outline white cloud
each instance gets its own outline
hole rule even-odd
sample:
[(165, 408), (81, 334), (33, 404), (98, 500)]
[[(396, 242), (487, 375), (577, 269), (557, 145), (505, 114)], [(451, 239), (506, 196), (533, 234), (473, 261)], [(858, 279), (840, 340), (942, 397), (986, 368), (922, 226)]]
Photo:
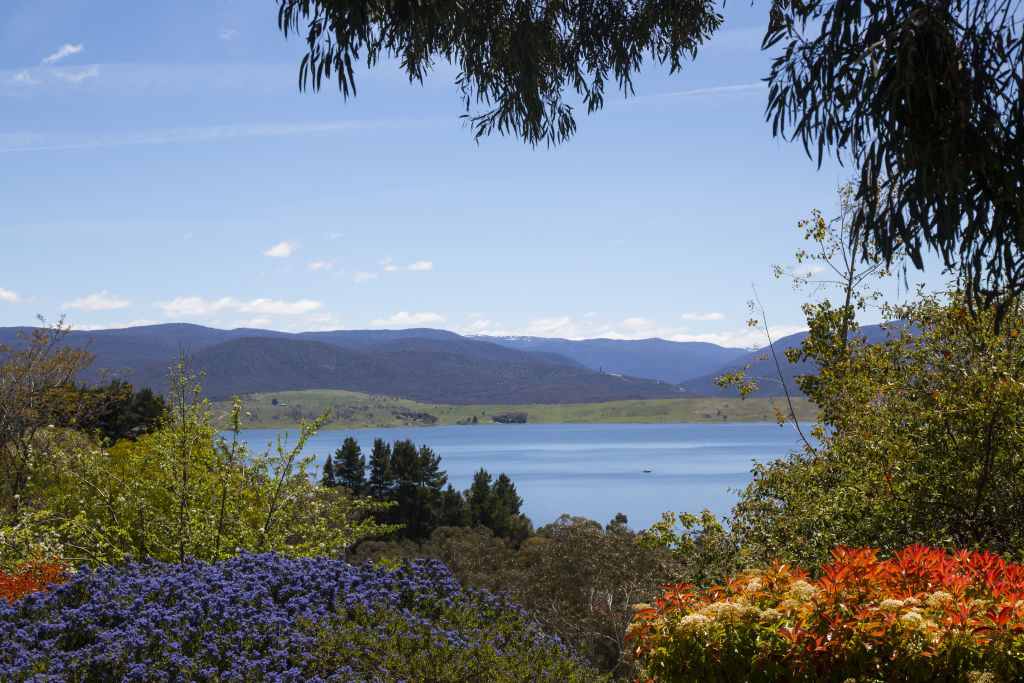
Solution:
[(42, 61), (43, 64), (52, 64), (66, 57), (82, 51), (84, 47), (84, 44), (73, 45), (69, 44), (65, 44), (59, 48), (56, 52), (46, 57)]
[(322, 307), (322, 301), (300, 300), (292, 302), (260, 298), (247, 302), (236, 302), (231, 306), (240, 312), (279, 315), (297, 315), (312, 312)]
[(111, 310), (125, 308), (132, 304), (132, 300), (122, 299), (116, 295), (110, 294), (106, 289), (101, 292), (84, 297), (78, 297), (69, 302), (63, 303), (61, 308), (75, 308), (92, 311), (101, 310)]
[[(763, 330), (746, 327), (740, 329), (698, 334), (690, 333), (686, 327), (665, 325), (654, 319), (639, 317), (633, 317), (611, 322), (598, 320), (587, 316), (577, 321), (568, 316), (555, 316), (529, 319), (525, 327), (511, 328), (473, 323), (466, 327), (451, 327), (453, 331), (464, 334), (484, 334), (492, 336), (526, 336), (563, 338), (577, 340), (581, 339), (604, 338), (630, 340), (656, 338), (680, 342), (707, 342), (733, 348), (760, 348), (768, 343)], [(805, 327), (781, 325), (770, 328), (773, 340), (807, 329)]]
[(449, 329), (461, 334), (483, 334), (493, 336), (523, 336), (552, 337), (572, 339), (583, 339), (601, 337), (617, 336), (611, 325), (590, 320), (579, 322), (574, 321), (568, 316), (530, 318), (525, 328), (510, 328), (498, 324), (492, 326), (491, 321), (475, 321), (466, 327), (454, 327)]
[(189, 297), (179, 297), (169, 302), (157, 302), (152, 305), (162, 311), (166, 317), (185, 317), (208, 316), (216, 315), (221, 310), (231, 305), (234, 301), (229, 296), (210, 303), (201, 297), (191, 296)]
[[(574, 338), (583, 338), (587, 336), (601, 336), (597, 334), (589, 334), (583, 331), (584, 327), (574, 322), (567, 316), (551, 317), (536, 318), (529, 320), (525, 334), (527, 336), (540, 336)], [(588, 332), (593, 333), (599, 331), (591, 327)]]
[(169, 302), (157, 302), (152, 305), (161, 310), (166, 317), (182, 318), (215, 316), (222, 310), (232, 310), (243, 313), (250, 313), (262, 315), (298, 315), (312, 312), (322, 307), (322, 301), (300, 300), (292, 302), (262, 298), (242, 302), (231, 297), (225, 297), (212, 301), (208, 301), (201, 297), (191, 296), (189, 297), (179, 297)]
[(324, 232), (323, 236), (328, 239), (332, 240), (337, 239), (343, 236), (343, 234), (339, 232), (334, 231)]
[(373, 326), (395, 326), (400, 327), (419, 326), (431, 324), (442, 324), (447, 318), (440, 314), (427, 312), (411, 314), (405, 311), (401, 311), (385, 319), (379, 319), (375, 320), (370, 324)]
[(93, 324), (71, 324), (68, 326), (76, 330), (85, 331), (108, 329), (119, 329), (132, 327), (153, 325), (166, 323), (165, 321), (156, 319), (136, 319), (136, 320), (125, 322), (117, 322)]
[[(72, 149), (80, 149), (187, 142), (210, 142), (255, 137), (338, 134), (369, 130), (402, 130), (436, 126), (443, 122), (439, 119), (423, 120), (363, 121), (338, 121), (295, 123), (245, 124), (163, 129), (136, 132), (95, 135), (52, 133), (17, 132), (0, 134), (0, 152), (18, 152)], [(450, 124), (450, 120), (444, 119), (443, 124)]]
[(326, 312), (322, 312), (320, 313), (313, 314), (308, 317), (309, 322), (320, 324), (340, 324), (340, 318), (334, 314)]
[(480, 318), (484, 317), (484, 314), (480, 312), (474, 312), (469, 315), (470, 318)]
[(341, 320), (337, 315), (326, 312), (322, 312), (308, 316), (307, 321), (309, 325), (308, 330), (325, 331), (330, 331), (342, 329)]
[[(724, 347), (754, 349), (763, 347), (768, 344), (768, 340), (763, 330), (747, 327), (737, 330), (732, 330), (716, 333), (698, 334), (694, 335), (684, 334), (671, 339), (673, 341), (697, 341), (713, 343)], [(800, 332), (806, 331), (806, 326), (790, 325), (770, 326), (771, 335), (774, 342), (783, 337)]]
[(237, 32), (235, 29), (227, 29), (219, 33), (220, 38), (225, 41), (230, 41)]
[(725, 318), (724, 314), (717, 312), (715, 312), (700, 314), (693, 312), (685, 313), (680, 316), (681, 320), (694, 321), (712, 321), (721, 320)]
[(72, 72), (67, 72), (58, 70), (54, 71), (54, 75), (61, 79), (65, 80), (72, 83), (79, 83), (86, 79), (98, 76), (100, 72), (98, 65), (93, 65), (84, 71)]
[(31, 77), (27, 69), (13, 75), (9, 80), (13, 83), (17, 83), (31, 85), (39, 84), (41, 81)]
[(15, 292), (2, 287), (0, 287), (0, 302), (17, 303), (24, 300)]
[(635, 103), (664, 103), (669, 104), (694, 98), (714, 96), (729, 96), (744, 95), (763, 92), (768, 87), (765, 82), (719, 86), (650, 95), (638, 96), (612, 103), (614, 106), (629, 105)]
[(492, 336), (524, 336), (551, 337), (571, 339), (583, 339), (609, 336), (611, 328), (608, 324), (601, 325), (591, 322), (575, 322), (567, 316), (547, 317), (530, 319), (525, 327), (511, 328), (500, 323), (494, 324), (487, 320), (487, 326), (478, 324), (479, 320), (466, 327), (453, 327), (449, 329), (461, 334), (482, 334)]
[(380, 274), (369, 272), (359, 272), (355, 274), (353, 278), (355, 282), (359, 283), (378, 278)]
[(431, 261), (423, 260), (416, 261), (407, 266), (401, 266), (394, 263), (390, 256), (382, 259), (379, 262), (386, 272), (409, 271), (429, 271), (433, 270), (433, 264)]
[(333, 270), (334, 266), (333, 261), (313, 261), (308, 264), (307, 269), (313, 271), (317, 271), (321, 270), (328, 271)]
[(275, 258), (288, 258), (298, 246), (297, 242), (285, 240), (271, 247), (267, 250), (263, 252), (264, 255)]
[(272, 322), (271, 318), (264, 316), (259, 316), (251, 318), (233, 321), (227, 325), (227, 327), (234, 328), (264, 328), (270, 326)]

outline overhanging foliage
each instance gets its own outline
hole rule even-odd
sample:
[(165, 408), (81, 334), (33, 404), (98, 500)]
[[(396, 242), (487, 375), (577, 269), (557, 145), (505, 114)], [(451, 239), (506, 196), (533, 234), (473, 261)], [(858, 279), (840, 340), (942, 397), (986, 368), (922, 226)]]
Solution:
[(1024, 64), (1021, 30), (1024, 19), (1020, 0), (893, 1), (845, 0), (775, 0), (763, 47), (784, 46), (772, 65), (767, 113), (775, 134), (799, 140), (820, 163), (827, 149), (842, 161), (847, 153), (859, 170), (854, 234), (870, 235), (888, 259), (902, 248), (920, 270), (926, 250), (934, 250), (948, 267), (963, 275), (968, 294), (985, 302), (1024, 290), (1024, 104), (1021, 99)]
[[(354, 65), (364, 56), (369, 67), (382, 58), (397, 58), (411, 81), (422, 81), (437, 59), (447, 61), (461, 71), (457, 78), (468, 120), (477, 138), (495, 132), (517, 135), (531, 144), (563, 142), (576, 130), (573, 107), (562, 98), (565, 90), (572, 87), (591, 113), (603, 106), (605, 83), (610, 77), (623, 92), (632, 93), (631, 77), (647, 56), (678, 70), (685, 56), (695, 56), (697, 48), (722, 22), (711, 0), (471, 0), (279, 0), (278, 25), (285, 34), (304, 32), (309, 51), (300, 62), (299, 87), (320, 89), (323, 77), (334, 75), (344, 96), (355, 95)], [(485, 107), (481, 113), (469, 113), (474, 105)]]

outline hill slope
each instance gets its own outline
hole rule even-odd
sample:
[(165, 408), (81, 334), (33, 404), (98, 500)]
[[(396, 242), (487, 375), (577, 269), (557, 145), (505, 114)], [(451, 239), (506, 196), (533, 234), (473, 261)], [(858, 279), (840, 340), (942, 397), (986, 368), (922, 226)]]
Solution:
[[(321, 342), (291, 339), (239, 338), (197, 351), (193, 356), (194, 369), (206, 371), (203, 393), (215, 400), (239, 394), (311, 389), (338, 389), (413, 399), (419, 401), (457, 405), (477, 403), (569, 403), (656, 398), (676, 398), (687, 395), (677, 387), (653, 380), (623, 377), (536, 360), (503, 361), (441, 351), (400, 350), (388, 351), (356, 351)], [(140, 368), (130, 377), (133, 384), (163, 391), (166, 369), (163, 363)]]
[[(162, 387), (168, 367), (183, 349), (196, 357), (196, 367), (210, 371), (204, 386), (210, 396), (283, 390), (341, 389), (450, 404), (493, 403), (560, 403), (699, 396), (737, 397), (736, 389), (718, 389), (713, 379), (751, 363), (750, 377), (761, 378), (762, 396), (780, 393), (774, 361), (757, 359), (767, 348), (752, 352), (695, 342), (672, 342), (659, 339), (633, 340), (592, 339), (579, 341), (532, 337), (464, 337), (448, 331), (425, 328), (402, 330), (344, 330), (293, 334), (275, 331), (247, 329), (221, 330), (198, 325), (177, 323), (83, 332), (71, 330), (66, 341), (72, 345), (89, 344), (97, 359), (81, 380), (95, 382), (103, 371), (133, 371), (128, 380), (137, 386)], [(810, 363), (790, 364), (781, 356), (786, 347), (798, 346), (805, 332), (780, 339), (776, 344), (784, 376), (793, 394), (799, 395), (792, 376), (816, 371)], [(0, 343), (16, 345), (18, 328), (0, 328)], [(867, 326), (861, 330), (872, 342), (883, 339), (879, 326)]]
[(513, 348), (529, 351), (540, 351), (564, 355), (591, 369), (639, 377), (646, 377), (676, 384), (693, 377), (705, 374), (712, 368), (718, 367), (745, 353), (744, 349), (723, 347), (713, 344), (701, 342), (673, 342), (660, 339), (628, 340), (604, 339), (573, 340), (533, 337), (490, 337), (481, 336), (473, 338), (485, 340)]
[[(344, 330), (324, 332), (306, 332), (294, 334), (269, 330), (241, 328), (224, 330), (183, 323), (172, 323), (127, 328), (90, 331), (71, 330), (65, 342), (73, 346), (87, 346), (96, 356), (93, 365), (82, 379), (91, 382), (104, 371), (117, 372), (142, 369), (154, 364), (161, 365), (164, 373), (180, 352), (196, 353), (231, 340), (246, 338), (290, 339), (325, 343), (355, 350), (404, 351), (440, 351), (495, 360), (520, 362), (538, 360), (582, 369), (586, 366), (570, 358), (554, 353), (521, 351), (485, 341), (469, 339), (448, 331), (423, 328), (400, 330)], [(0, 343), (18, 345), (17, 333), (25, 328), (0, 328)]]

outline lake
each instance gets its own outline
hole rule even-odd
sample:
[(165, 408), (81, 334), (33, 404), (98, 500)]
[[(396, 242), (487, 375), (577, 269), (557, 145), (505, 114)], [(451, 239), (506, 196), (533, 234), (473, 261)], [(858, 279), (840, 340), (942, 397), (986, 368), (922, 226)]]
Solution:
[[(705, 507), (720, 516), (729, 514), (737, 495), (729, 490), (742, 488), (749, 482), (752, 460), (767, 461), (781, 457), (796, 446), (799, 438), (794, 426), (770, 423), (688, 424), (544, 424), (453, 426), (413, 428), (322, 431), (308, 441), (305, 454), (317, 453), (318, 473), (327, 455), (340, 448), (346, 436), (355, 437), (367, 458), (376, 437), (391, 441), (406, 439), (431, 448), (442, 458), (441, 467), (447, 471), (449, 481), (458, 491), (468, 489), (474, 473), (482, 467), (495, 477), (503, 471), (511, 478), (524, 502), (522, 511), (538, 526), (554, 521), (562, 513), (583, 516), (606, 523), (619, 512), (626, 514), (633, 529), (643, 529), (658, 521), (665, 510), (698, 512)], [(256, 449), (277, 436), (275, 430), (247, 430), (241, 437)]]

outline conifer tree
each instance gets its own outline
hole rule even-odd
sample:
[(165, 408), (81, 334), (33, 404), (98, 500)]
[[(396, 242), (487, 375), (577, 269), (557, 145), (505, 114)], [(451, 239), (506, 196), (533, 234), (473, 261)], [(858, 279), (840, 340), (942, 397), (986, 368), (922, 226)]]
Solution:
[(392, 498), (398, 503), (393, 510), (392, 521), (403, 525), (405, 529), (402, 535), (413, 540), (424, 538), (442, 522), (443, 487), (447, 481), (447, 474), (439, 468), (441, 458), (425, 445), (417, 450), (412, 440), (395, 441), (392, 448), (391, 460), (393, 475), (396, 485)]
[(385, 500), (390, 499), (394, 491), (396, 483), (392, 468), (392, 458), (391, 447), (383, 439), (377, 438), (374, 443), (370, 458), (370, 471), (367, 489), (370, 496), (379, 500)]
[(420, 478), (419, 483), (425, 486), (435, 494), (440, 494), (444, 486), (447, 482), (447, 475), (445, 471), (440, 469), (441, 457), (433, 452), (428, 446), (424, 445), (420, 447), (418, 455), (419, 461), (419, 470)]
[(394, 479), (399, 489), (419, 484), (422, 477), (422, 469), (415, 445), (411, 440), (402, 440), (394, 443), (391, 449), (391, 466)]
[(501, 473), (492, 487), (493, 495), (502, 511), (507, 515), (518, 515), (523, 502), (521, 497), (518, 496), (513, 482), (505, 473)]
[(514, 484), (506, 474), (502, 473), (493, 484), (489, 473), (482, 468), (474, 476), (473, 482), (465, 494), (468, 523), (474, 526), (484, 526), (491, 530), (495, 536), (507, 540), (515, 547), (532, 533), (532, 522), (519, 512), (523, 500), (517, 495)]
[(495, 535), (503, 538), (510, 542), (513, 547), (517, 547), (524, 540), (532, 534), (532, 522), (524, 515), (520, 511), (523, 501), (518, 495), (513, 482), (505, 473), (501, 473), (493, 485), (491, 490), (497, 512), (495, 523), (491, 528)]
[(362, 494), (366, 484), (366, 462), (360, 447), (355, 439), (347, 436), (341, 449), (335, 451), (335, 478), (338, 485), (344, 486), (351, 490), (354, 495), (358, 496)]
[(460, 527), (469, 525), (469, 518), (467, 505), (463, 495), (450, 484), (448, 484), (447, 488), (441, 493), (439, 525), (444, 526)]
[(493, 524), (495, 514), (493, 497), (491, 493), (491, 477), (485, 469), (481, 468), (475, 475), (472, 483), (465, 496), (470, 524), (474, 526), (483, 526), (491, 528)]
[(324, 487), (333, 487), (337, 485), (335, 477), (335, 467), (330, 454), (329, 453), (323, 467), (323, 476), (321, 482)]

